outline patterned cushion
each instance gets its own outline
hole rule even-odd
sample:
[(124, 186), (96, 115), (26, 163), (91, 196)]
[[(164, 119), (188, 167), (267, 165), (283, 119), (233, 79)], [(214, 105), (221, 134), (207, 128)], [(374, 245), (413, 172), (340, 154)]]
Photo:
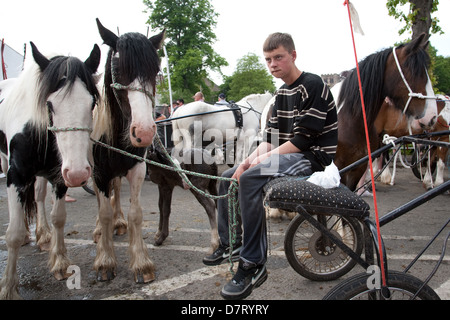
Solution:
[(266, 195), (265, 200), (270, 207), (291, 211), (296, 211), (297, 206), (302, 205), (309, 213), (338, 214), (360, 217), (364, 217), (369, 215), (370, 206), (362, 199), (343, 185), (337, 188), (327, 189), (309, 182), (295, 177), (283, 177), (271, 180), (265, 187)]

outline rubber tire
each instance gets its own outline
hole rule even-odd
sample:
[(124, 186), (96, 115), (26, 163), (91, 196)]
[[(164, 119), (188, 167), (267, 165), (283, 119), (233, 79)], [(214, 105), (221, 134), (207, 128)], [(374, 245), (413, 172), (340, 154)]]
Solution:
[[(427, 169), (428, 163), (428, 155), (423, 159), (421, 163), (418, 163), (418, 156), (416, 151), (414, 151), (412, 157), (411, 163), (416, 164), (410, 168), (417, 179), (422, 179)], [(431, 173), (433, 176), (436, 169), (436, 163), (434, 160), (431, 165)]]
[[(378, 292), (378, 296), (380, 296), (379, 289), (373, 289), (369, 292), (367, 285), (367, 281), (370, 274), (366, 273), (360, 273), (340, 283), (324, 296), (323, 300), (353, 300), (363, 298), (362, 294), (372, 292), (370, 293)], [(390, 300), (405, 300), (403, 299), (395, 299), (400, 297), (397, 295), (403, 291), (407, 294), (408, 300), (412, 298), (417, 291), (419, 290), (423, 283), (422, 281), (411, 275), (396, 271), (389, 271), (387, 279), (388, 281), (388, 287), (391, 293)], [(427, 300), (440, 300), (440, 298), (432, 288), (427, 285), (426, 284), (416, 298), (416, 299)], [(364, 299), (368, 299), (368, 296), (364, 295)]]
[[(296, 253), (294, 240), (296, 237), (297, 232), (304, 222), (307, 222), (302, 215), (297, 215), (290, 223), (286, 231), (284, 242), (284, 246), (285, 254), (289, 263), (294, 270), (305, 278), (315, 281), (328, 281), (335, 280), (349, 272), (355, 265), (357, 263), (342, 251), (339, 256), (344, 255), (345, 263), (334, 269), (324, 272), (314, 270), (308, 266), (312, 262), (320, 263), (320, 261), (314, 258), (314, 254), (311, 254), (309, 250), (307, 251), (311, 258), (305, 263), (299, 260)], [(351, 217), (340, 217), (345, 224), (351, 227), (353, 246), (354, 247), (348, 246), (360, 257), (364, 246), (364, 237), (360, 222), (356, 219)], [(318, 235), (318, 230), (311, 226), (315, 231)], [(336, 218), (337, 216), (325, 216), (329, 218), (332, 217)], [(318, 256), (321, 258), (326, 259), (326, 256)], [(315, 252), (316, 257), (321, 253)], [(312, 236), (309, 240), (311, 246)]]

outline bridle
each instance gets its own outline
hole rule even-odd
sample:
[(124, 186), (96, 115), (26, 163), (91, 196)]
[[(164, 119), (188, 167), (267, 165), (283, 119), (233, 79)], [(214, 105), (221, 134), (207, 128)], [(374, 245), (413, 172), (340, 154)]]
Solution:
[[(408, 97), (409, 95), (408, 101), (407, 101), (403, 111), (403, 114), (405, 114), (408, 107), (410, 103), (412, 98), (429, 99), (435, 99), (436, 101), (436, 96), (425, 96), (421, 93), (414, 93), (408, 83), (402, 71), (396, 52), (396, 47), (393, 47), (392, 53), (397, 66), (398, 70), (405, 85), (409, 92)], [(428, 80), (429, 78), (426, 68), (425, 70), (426, 73)]]

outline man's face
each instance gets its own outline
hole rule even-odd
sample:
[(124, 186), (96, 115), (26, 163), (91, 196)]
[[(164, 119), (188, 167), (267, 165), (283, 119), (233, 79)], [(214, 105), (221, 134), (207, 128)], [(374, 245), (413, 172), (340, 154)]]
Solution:
[(281, 46), (276, 49), (268, 52), (264, 52), (264, 56), (269, 70), (275, 78), (279, 78), (283, 80), (290, 74), (293, 69), (295, 65), (294, 63), (296, 58), (296, 53), (295, 49), (291, 54), (283, 47), (285, 46)]

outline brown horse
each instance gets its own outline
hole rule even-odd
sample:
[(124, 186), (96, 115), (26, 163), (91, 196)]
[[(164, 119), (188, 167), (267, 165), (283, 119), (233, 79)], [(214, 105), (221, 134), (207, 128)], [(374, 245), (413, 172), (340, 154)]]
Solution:
[[(384, 103), (375, 122), (381, 145), (383, 138), (386, 134), (395, 138), (412, 134), (419, 134), (425, 131), (430, 132), (437, 132), (449, 130), (450, 114), (450, 101), (448, 97), (437, 95), (437, 101), (438, 117), (434, 126), (430, 128), (423, 128), (415, 121), (410, 124), (405, 116), (398, 110), (393, 108), (388, 102)], [(443, 183), (443, 178), (448, 148), (442, 147), (431, 147), (429, 158), (432, 162), (428, 165), (424, 165), (426, 172), (421, 178), (426, 189), (430, 189)], [(394, 178), (391, 174), (388, 166), (383, 172), (380, 179), (384, 183), (394, 185)], [(432, 139), (445, 142), (449, 142), (449, 135), (434, 136)], [(436, 165), (437, 170), (435, 180), (433, 183), (432, 172), (429, 170)]]
[[(209, 219), (211, 230), (211, 236), (210, 251), (213, 252), (219, 245), (219, 241), (216, 218), (216, 204), (215, 200), (189, 187), (183, 180), (177, 172), (163, 168), (151, 163), (147, 165), (148, 173), (151, 181), (158, 185), (159, 197), (158, 204), (160, 213), (160, 217), (158, 230), (155, 236), (155, 245), (160, 246), (169, 235), (169, 219), (171, 212), (171, 206), (173, 190), (177, 186), (190, 190), (202, 207), (204, 208)], [(213, 176), (218, 176), (218, 169), (217, 165), (209, 152), (203, 149), (185, 149), (183, 156), (184, 161), (179, 164), (181, 169), (196, 173)], [(195, 175), (188, 175), (187, 177), (194, 187), (213, 196), (217, 196), (216, 179), (200, 177)], [(148, 152), (147, 159), (162, 164), (171, 166), (170, 161), (159, 147), (155, 146)], [(197, 159), (201, 159), (201, 161), (194, 161)]]
[[(371, 151), (378, 147), (378, 138), (375, 121), (386, 97), (394, 107), (402, 111), (408, 119), (420, 119), (423, 126), (430, 126), (436, 121), (437, 111), (435, 99), (424, 99), (434, 97), (427, 71), (430, 59), (426, 51), (428, 42), (424, 42), (425, 34), (408, 43), (395, 48), (389, 48), (366, 57), (359, 65), (368, 131)], [(343, 82), (337, 99), (339, 128), (338, 133), (338, 145), (335, 163), (340, 170), (362, 158), (368, 154), (357, 74), (354, 69)], [(353, 191), (357, 185), (366, 168), (366, 163), (341, 174), (341, 181)], [(428, 116), (424, 116), (427, 109), (431, 111)]]

